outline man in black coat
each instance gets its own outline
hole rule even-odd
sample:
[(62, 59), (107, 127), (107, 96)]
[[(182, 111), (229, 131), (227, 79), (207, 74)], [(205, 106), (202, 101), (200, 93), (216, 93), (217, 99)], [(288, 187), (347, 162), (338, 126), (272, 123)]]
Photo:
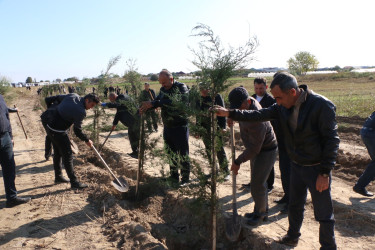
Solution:
[(128, 135), (130, 143), (132, 150), (128, 155), (134, 158), (138, 158), (139, 133), (140, 126), (139, 121), (139, 114), (137, 110), (136, 104), (132, 101), (130, 97), (127, 95), (122, 94), (118, 95), (114, 92), (111, 92), (108, 97), (111, 102), (109, 103), (104, 103), (100, 104), (109, 108), (116, 108), (117, 110), (113, 123), (112, 130), (116, 130), (115, 129), (119, 121), (125, 125), (128, 129)]
[(278, 103), (268, 108), (259, 110), (228, 110), (221, 107), (214, 108), (218, 115), (228, 117), (234, 120), (247, 121), (257, 121), (278, 120), (288, 155), (291, 160), (290, 191), (288, 219), (289, 217), (289, 228), (287, 234), (277, 242), (291, 246), (296, 246), (301, 235), (300, 230), (303, 220), (304, 209), (307, 197), (307, 190), (310, 190), (314, 211), (315, 219), (320, 222), (319, 239), (322, 249), (337, 249), (334, 233), (334, 218), (331, 194), (331, 171), (335, 165), (339, 144), (339, 140), (337, 132), (336, 107), (330, 100), (313, 92), (305, 85), (298, 86), (296, 78), (291, 74), (284, 72), (276, 73), (271, 85), (271, 92)]
[[(74, 172), (73, 165), (73, 153), (71, 147), (71, 143), (67, 132), (70, 126), (74, 124), (73, 129), (77, 137), (86, 143), (90, 147), (92, 147), (93, 143), (82, 130), (82, 122), (86, 115), (86, 110), (90, 109), (99, 103), (99, 98), (93, 94), (89, 94), (82, 98), (73, 92), (72, 94), (47, 97), (46, 100), (47, 106), (55, 102), (59, 102), (58, 106), (55, 109), (51, 108), (46, 110), (41, 116), (43, 125), (45, 126), (47, 134), (52, 141), (54, 152), (53, 160), (55, 173), (55, 183), (71, 182), (71, 188), (77, 188), (81, 189), (87, 187), (87, 185), (79, 182)], [(62, 162), (69, 178), (69, 180), (62, 176)]]
[(7, 201), (6, 202), (6, 207), (11, 207), (19, 205), (30, 201), (32, 199), (28, 197), (21, 198), (17, 196), (17, 191), (15, 186), (16, 168), (14, 159), (13, 144), (14, 144), (11, 125), (10, 122), (8, 108), (2, 95), (0, 95), (0, 163), (2, 170), (2, 174), (4, 182), (5, 192)]
[(159, 74), (159, 82), (162, 86), (159, 94), (154, 101), (149, 101), (143, 102), (140, 111), (143, 113), (150, 109), (161, 107), (161, 115), (164, 126), (163, 136), (167, 149), (167, 153), (171, 159), (170, 168), (170, 178), (172, 182), (179, 183), (179, 174), (178, 169), (181, 169), (181, 185), (186, 185), (189, 181), (190, 170), (189, 147), (189, 136), (188, 119), (186, 109), (188, 106), (188, 97), (189, 91), (186, 84), (174, 81), (173, 76), (168, 70), (164, 69)]
[[(152, 128), (151, 123), (152, 123), (154, 129), (157, 133), (158, 129), (157, 118), (158, 118), (155, 109), (150, 109), (145, 113), (148, 130), (150, 132), (152, 132)], [(150, 89), (150, 84), (146, 82), (144, 85), (144, 89), (141, 94), (141, 100), (144, 101), (154, 101), (156, 97), (155, 91), (152, 89)]]

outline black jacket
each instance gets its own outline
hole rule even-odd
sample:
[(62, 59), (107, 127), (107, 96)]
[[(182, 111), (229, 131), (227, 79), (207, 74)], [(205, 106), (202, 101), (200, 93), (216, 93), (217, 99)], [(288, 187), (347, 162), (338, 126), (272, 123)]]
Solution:
[(155, 91), (153, 89), (149, 89), (147, 92), (147, 90), (143, 90), (142, 93), (142, 101), (151, 101), (155, 100), (156, 96)]
[(82, 122), (86, 115), (85, 102), (83, 98), (74, 93), (64, 95), (60, 95), (48, 97), (45, 99), (47, 107), (51, 107), (55, 103), (59, 103), (56, 108), (50, 108), (45, 111), (41, 116), (43, 122), (48, 125), (52, 129), (62, 131), (67, 130), (73, 123), (74, 125), (73, 129), (77, 137), (86, 142), (89, 140), (86, 134), (83, 133), (82, 128)]
[[(271, 106), (275, 103), (276, 103), (276, 100), (270, 95), (266, 92), (264, 96), (263, 97), (260, 102), (259, 102), (262, 107), (263, 108), (267, 108)], [(256, 94), (255, 93), (254, 95), (251, 96), (255, 99), (257, 98)]]
[(275, 104), (268, 108), (255, 111), (248, 111), (236, 110), (230, 111), (229, 117), (235, 120), (244, 121), (264, 121), (276, 119), (279, 121), (281, 131), (283, 135), (286, 149), (291, 160), (300, 165), (320, 165), (320, 174), (329, 173), (335, 164), (339, 145), (339, 138), (337, 132), (337, 124), (335, 115), (336, 107), (331, 101), (322, 96), (310, 91), (306, 85), (298, 86), (308, 92), (306, 100), (300, 107), (296, 130), (293, 134), (288, 124), (288, 120), (292, 110)]
[(10, 137), (13, 138), (12, 135), (12, 130), (9, 117), (8, 107), (7, 107), (2, 95), (0, 95), (0, 134), (2, 134), (8, 132), (9, 132)]
[(163, 86), (160, 90), (159, 94), (152, 103), (154, 108), (161, 107), (161, 115), (164, 126), (171, 128), (175, 127), (188, 126), (188, 119), (186, 111), (185, 111), (188, 107), (188, 95), (189, 91), (186, 85), (182, 83), (175, 81), (172, 86), (168, 91)]
[[(197, 117), (197, 124), (205, 128), (209, 129), (211, 123), (209, 113), (207, 112), (209, 108), (210, 108), (212, 103), (212, 99), (210, 95), (205, 97), (201, 96), (201, 100), (197, 102), (197, 107), (202, 113), (198, 116)], [(218, 126), (222, 129), (226, 129), (226, 117), (221, 117), (217, 116), (217, 122)], [(215, 100), (214, 105), (218, 105), (225, 108), (223, 99), (221, 95), (217, 94), (215, 97)]]
[(113, 121), (113, 125), (117, 125), (120, 120), (125, 126), (130, 127), (134, 125), (136, 120), (136, 116), (131, 113), (135, 113), (137, 109), (135, 106), (135, 103), (133, 103), (131, 98), (127, 95), (121, 94), (119, 95), (118, 95), (115, 102), (113, 103), (107, 103), (107, 107), (110, 108), (116, 108), (117, 110), (115, 117)]

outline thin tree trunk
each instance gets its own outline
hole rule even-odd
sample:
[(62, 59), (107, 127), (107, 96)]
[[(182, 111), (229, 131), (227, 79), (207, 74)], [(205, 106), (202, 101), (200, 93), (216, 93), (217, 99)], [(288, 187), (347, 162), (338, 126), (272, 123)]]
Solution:
[[(216, 114), (215, 112), (211, 112), (211, 165), (211, 170), (212, 174), (211, 179), (211, 203), (212, 225), (212, 249), (214, 250), (216, 249), (217, 233), (217, 206), (216, 185), (217, 176), (216, 165), (216, 153), (215, 146), (216, 142), (215, 138), (216, 130)], [(212, 100), (212, 104), (211, 107), (213, 107), (215, 98), (213, 96)]]

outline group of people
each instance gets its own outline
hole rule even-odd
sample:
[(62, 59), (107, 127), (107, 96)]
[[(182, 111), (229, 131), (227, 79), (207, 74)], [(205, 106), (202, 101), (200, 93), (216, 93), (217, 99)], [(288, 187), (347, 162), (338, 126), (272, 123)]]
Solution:
[[(323, 249), (336, 249), (334, 230), (334, 219), (331, 195), (331, 171), (334, 167), (339, 146), (336, 117), (336, 107), (331, 101), (309, 89), (307, 85), (298, 85), (296, 78), (289, 73), (281, 72), (275, 74), (270, 86), (273, 97), (267, 93), (267, 83), (265, 78), (255, 78), (254, 83), (254, 95), (250, 97), (245, 87), (236, 87), (229, 94), (230, 109), (225, 108), (223, 99), (219, 93), (213, 101), (207, 87), (203, 84), (199, 84), (201, 99), (194, 105), (202, 111), (213, 110), (217, 116), (219, 146), (216, 151), (221, 174), (229, 176), (228, 162), (223, 145), (222, 131), (238, 122), (241, 136), (245, 149), (233, 162), (230, 168), (236, 175), (246, 161), (250, 161), (251, 181), (244, 187), (251, 187), (251, 192), (254, 202), (254, 212), (245, 214), (246, 223), (255, 227), (267, 219), (268, 211), (268, 193), (272, 190), (274, 181), (274, 164), (278, 154), (282, 185), (285, 195), (277, 202), (286, 204), (282, 212), (288, 213), (289, 227), (287, 234), (278, 242), (292, 247), (298, 244), (308, 189), (311, 194), (315, 218), (320, 223), (319, 240)], [(138, 157), (139, 131), (139, 117), (144, 114), (151, 119), (148, 126), (150, 132), (158, 130), (157, 115), (156, 109), (160, 108), (164, 128), (163, 135), (167, 154), (170, 158), (170, 180), (181, 185), (189, 184), (190, 170), (189, 147), (189, 118), (185, 109), (180, 106), (192, 107), (188, 97), (189, 89), (185, 84), (174, 80), (172, 74), (164, 68), (159, 74), (160, 92), (157, 96), (147, 82), (141, 95), (142, 101), (140, 106), (126, 94), (119, 94), (114, 91), (108, 92), (109, 103), (100, 103), (104, 107), (117, 109), (112, 128), (113, 131), (120, 120), (127, 128), (132, 151), (129, 156)], [(86, 115), (86, 111), (99, 103), (99, 99), (94, 93), (82, 97), (72, 93), (65, 95), (52, 96), (45, 99), (48, 108), (41, 116), (43, 125), (54, 150), (53, 162), (55, 174), (55, 183), (70, 182), (72, 188), (84, 188), (88, 186), (79, 181), (74, 172), (71, 144), (67, 131), (72, 125), (76, 136), (85, 142), (91, 148), (92, 142), (82, 130), (82, 121)], [(18, 198), (14, 183), (15, 169), (9, 111), (0, 95), (0, 108), (1, 162), (8, 207), (28, 202), (30, 198)], [(375, 111), (366, 121), (361, 131), (361, 135), (372, 160), (366, 170), (353, 188), (355, 192), (367, 196), (373, 196), (365, 188), (375, 177)], [(201, 134), (209, 160), (211, 161), (210, 141), (211, 125), (207, 117), (197, 116), (196, 121), (204, 130)], [(69, 179), (62, 176), (62, 166), (64, 166)]]

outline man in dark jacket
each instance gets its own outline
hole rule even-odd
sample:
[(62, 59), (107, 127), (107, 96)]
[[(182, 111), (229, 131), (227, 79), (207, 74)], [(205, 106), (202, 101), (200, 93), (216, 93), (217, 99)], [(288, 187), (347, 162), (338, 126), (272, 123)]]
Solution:
[(370, 197), (374, 195), (373, 193), (366, 190), (366, 186), (375, 179), (375, 112), (373, 112), (366, 120), (361, 130), (360, 134), (363, 141), (367, 149), (371, 159), (371, 161), (364, 172), (360, 177), (357, 182), (353, 188), (354, 191), (364, 196)]
[(292, 163), (290, 180), (289, 219), (289, 229), (286, 235), (280, 239), (279, 243), (291, 246), (296, 246), (299, 240), (307, 194), (307, 189), (309, 189), (312, 199), (315, 217), (320, 222), (320, 243), (323, 249), (337, 249), (334, 234), (334, 216), (330, 189), (331, 179), (331, 171), (335, 164), (339, 143), (335, 113), (336, 108), (334, 104), (324, 97), (313, 92), (305, 85), (298, 86), (296, 78), (287, 72), (276, 73), (271, 84), (271, 91), (277, 103), (266, 109), (246, 111), (236, 110), (229, 110), (217, 107), (217, 115), (226, 116), (234, 120), (247, 121), (264, 121), (278, 119), (284, 139), (285, 146)]
[[(231, 169), (237, 174), (241, 164), (251, 159), (251, 193), (254, 200), (254, 212), (245, 214), (246, 221), (250, 225), (255, 226), (267, 219), (268, 209), (268, 202), (267, 179), (271, 170), (273, 167), (276, 160), (277, 148), (277, 141), (272, 126), (269, 122), (259, 122), (239, 121), (241, 137), (245, 147), (245, 151), (237, 157), (232, 165)], [(237, 87), (230, 92), (228, 97), (231, 109), (248, 110), (260, 110), (261, 108), (260, 104), (253, 98), (249, 97), (248, 92), (242, 87)], [(232, 120), (228, 119), (229, 126), (233, 126)]]
[(139, 131), (140, 126), (139, 125), (139, 115), (137, 112), (137, 108), (134, 102), (132, 102), (131, 98), (127, 95), (122, 94), (118, 95), (114, 92), (110, 92), (109, 97), (110, 103), (104, 103), (100, 104), (109, 108), (116, 108), (117, 110), (113, 123), (112, 130), (116, 130), (115, 129), (119, 121), (125, 125), (128, 129), (128, 135), (132, 150), (132, 153), (127, 154), (134, 158), (138, 158)]
[(169, 71), (164, 69), (159, 74), (159, 82), (162, 86), (159, 95), (152, 101), (143, 102), (140, 111), (143, 113), (149, 109), (161, 107), (161, 115), (164, 126), (163, 136), (171, 161), (170, 168), (171, 180), (175, 182), (179, 182), (179, 174), (178, 170), (180, 167), (182, 176), (181, 185), (184, 185), (189, 182), (190, 169), (189, 150), (189, 146), (188, 142), (189, 138), (188, 120), (186, 110), (188, 102), (188, 89), (185, 84), (173, 80), (173, 76)]
[[(156, 132), (158, 131), (157, 116), (155, 109), (150, 109), (145, 113), (148, 130), (150, 132), (152, 132), (152, 128), (151, 123), (152, 122), (153, 127)], [(155, 92), (153, 89), (150, 89), (150, 84), (146, 82), (144, 85), (144, 89), (141, 94), (142, 96), (142, 101), (154, 101), (156, 97)]]
[[(285, 203), (285, 207), (280, 211), (283, 213), (288, 213), (289, 192), (290, 174), (291, 162), (286, 151), (284, 144), (282, 133), (279, 128), (278, 120), (272, 120), (271, 123), (273, 127), (277, 140), (278, 144), (279, 160), (279, 166), (281, 177), (282, 186), (284, 191), (284, 196), (280, 199), (275, 202), (281, 204)], [(252, 97), (256, 99), (260, 104), (263, 108), (267, 108), (273, 105), (276, 101), (272, 96), (267, 93), (267, 79), (260, 77), (254, 79), (254, 91), (255, 93)], [(274, 179), (274, 168), (273, 168), (267, 181), (268, 187), (268, 191), (271, 191), (273, 189)]]
[[(0, 95), (0, 165), (1, 165), (6, 197), (6, 207), (13, 207), (25, 203), (29, 202), (32, 198), (26, 197), (22, 198), (17, 196), (17, 191), (15, 186), (16, 168), (14, 159), (13, 144), (14, 144), (13, 139), (12, 130), (10, 122), (8, 108), (2, 95)], [(14, 112), (13, 108), (11, 112)]]
[[(204, 143), (206, 150), (206, 154), (211, 162), (211, 119), (209, 109), (212, 105), (212, 99), (208, 89), (204, 83), (200, 83), (199, 85), (201, 97), (197, 104), (198, 110), (201, 112), (196, 116), (197, 125), (203, 128), (202, 135), (202, 139)], [(217, 117), (217, 123), (218, 127), (217, 132), (217, 156), (219, 163), (221, 173), (226, 180), (228, 180), (230, 175), (228, 167), (228, 162), (224, 148), (223, 139), (223, 132), (226, 128), (226, 117)], [(215, 97), (214, 105), (218, 105), (224, 108), (224, 102), (222, 97), (219, 93)]]
[[(47, 106), (55, 102), (59, 102), (59, 105), (54, 109), (47, 109), (41, 116), (43, 125), (45, 126), (47, 134), (50, 138), (53, 144), (54, 154), (53, 160), (55, 173), (55, 183), (71, 182), (71, 188), (87, 188), (86, 184), (81, 183), (75, 175), (73, 167), (73, 155), (70, 140), (67, 131), (70, 127), (70, 126), (74, 124), (73, 128), (76, 136), (86, 143), (90, 147), (92, 147), (92, 142), (82, 130), (82, 122), (86, 115), (86, 110), (90, 109), (99, 103), (99, 98), (93, 94), (88, 94), (83, 98), (74, 93), (71, 94), (48, 97), (46, 99)], [(62, 176), (62, 169), (61, 162), (62, 162), (69, 178), (69, 180)]]

